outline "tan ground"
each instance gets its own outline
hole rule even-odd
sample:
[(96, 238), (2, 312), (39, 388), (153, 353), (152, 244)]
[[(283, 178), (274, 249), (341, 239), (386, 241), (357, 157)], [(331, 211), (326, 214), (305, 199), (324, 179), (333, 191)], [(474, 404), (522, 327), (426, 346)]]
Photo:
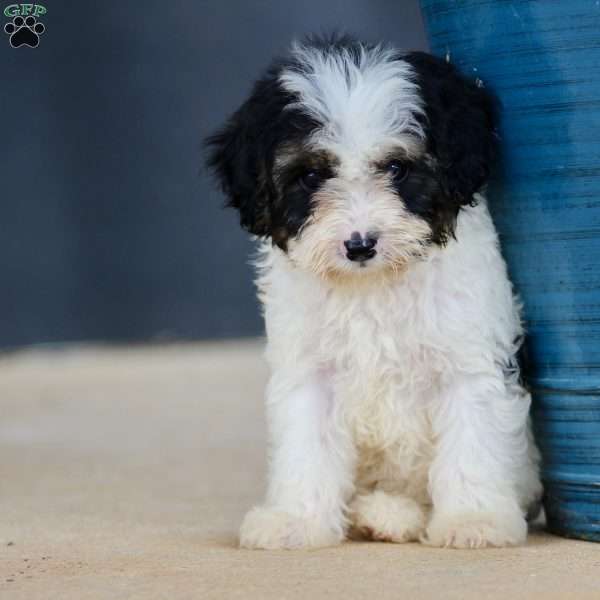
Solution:
[(518, 549), (463, 551), (429, 549), (416, 544), (400, 546), (378, 543), (347, 543), (338, 548), (301, 552), (242, 551), (236, 548), (236, 529), (245, 510), (260, 498), (264, 474), (264, 431), (260, 401), (266, 373), (258, 343), (240, 342), (176, 347), (22, 353), (0, 358), (0, 598), (10, 600), (169, 598), (312, 599), (316, 598), (437, 599), (499, 598), (600, 598), (600, 545), (570, 541), (541, 534), (532, 536), (528, 545)]

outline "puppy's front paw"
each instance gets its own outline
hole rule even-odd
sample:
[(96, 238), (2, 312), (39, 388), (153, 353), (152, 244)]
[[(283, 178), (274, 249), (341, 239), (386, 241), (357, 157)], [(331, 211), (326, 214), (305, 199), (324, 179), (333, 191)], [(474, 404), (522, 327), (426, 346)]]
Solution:
[(350, 506), (351, 517), (355, 528), (360, 534), (379, 541), (386, 541), (400, 543), (417, 540), (423, 532), (425, 523), (425, 518), (422, 508), (412, 499), (404, 496), (388, 494), (380, 489), (370, 493), (356, 496)]
[(475, 513), (471, 513), (447, 515), (442, 514), (434, 515), (421, 541), (425, 544), (432, 546), (455, 548), (483, 548), (487, 546), (501, 547), (521, 544), (525, 542), (527, 534), (527, 525), (525, 519), (519, 513), (511, 514)]
[(276, 549), (293, 549), (328, 546), (338, 544), (342, 539), (342, 535), (332, 530), (326, 529), (320, 521), (297, 517), (283, 511), (263, 506), (258, 506), (249, 511), (245, 517), (240, 530), (240, 547), (247, 548)]

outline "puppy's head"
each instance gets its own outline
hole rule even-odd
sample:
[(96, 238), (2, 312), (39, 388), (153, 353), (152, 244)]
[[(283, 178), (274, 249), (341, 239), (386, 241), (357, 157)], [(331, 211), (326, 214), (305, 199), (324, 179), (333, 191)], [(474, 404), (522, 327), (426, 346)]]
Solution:
[(209, 164), (215, 171), (231, 205), (239, 210), (242, 226), (255, 235), (272, 239), (296, 267), (327, 277), (363, 277), (370, 274), (398, 272), (427, 254), (432, 245), (444, 245), (452, 234), (460, 207), (474, 202), (473, 195), (484, 185), (489, 173), (495, 145), (494, 102), (486, 91), (463, 78), (450, 64), (423, 53), (402, 54), (392, 49), (365, 45), (346, 37), (328, 40), (310, 39), (293, 47), (290, 57), (275, 63), (255, 85), (250, 96), (220, 132), (208, 139), (210, 149)]

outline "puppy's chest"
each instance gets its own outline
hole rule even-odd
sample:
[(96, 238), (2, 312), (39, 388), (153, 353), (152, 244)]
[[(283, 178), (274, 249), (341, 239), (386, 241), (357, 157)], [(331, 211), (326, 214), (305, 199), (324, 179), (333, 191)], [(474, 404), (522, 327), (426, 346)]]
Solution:
[(363, 296), (329, 296), (316, 310), (318, 346), (322, 358), (338, 372), (372, 388), (372, 379), (404, 378), (408, 373), (428, 369), (427, 362), (432, 360), (430, 349), (435, 342), (429, 326), (432, 315), (428, 316), (414, 293), (403, 289), (378, 294), (374, 293)]
[(398, 440), (421, 437), (423, 418), (435, 385), (438, 357), (433, 345), (429, 343), (426, 318), (416, 298), (409, 293), (373, 295), (350, 301), (333, 298), (321, 308), (320, 352), (334, 380), (335, 401), (349, 423), (355, 439), (359, 445), (374, 448), (397, 444)]

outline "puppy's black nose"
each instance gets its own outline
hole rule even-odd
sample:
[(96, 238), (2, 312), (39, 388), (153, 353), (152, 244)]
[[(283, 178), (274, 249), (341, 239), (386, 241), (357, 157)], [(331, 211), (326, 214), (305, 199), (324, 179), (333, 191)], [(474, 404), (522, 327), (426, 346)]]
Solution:
[(368, 233), (364, 239), (359, 232), (352, 232), (350, 240), (344, 241), (344, 245), (347, 251), (346, 255), (349, 260), (359, 262), (364, 262), (372, 258), (376, 255), (377, 251), (374, 249), (377, 243), (377, 237)]

